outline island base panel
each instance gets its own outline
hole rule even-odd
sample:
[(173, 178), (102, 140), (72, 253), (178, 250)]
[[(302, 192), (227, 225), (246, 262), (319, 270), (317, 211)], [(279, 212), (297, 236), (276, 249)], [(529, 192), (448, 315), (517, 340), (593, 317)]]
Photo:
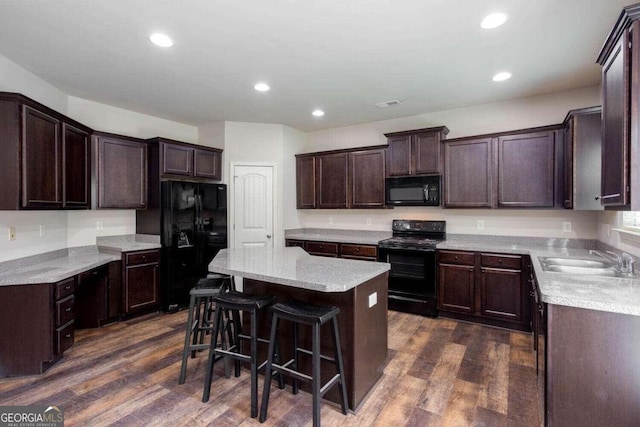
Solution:
[[(260, 295), (269, 294), (276, 296), (276, 301), (295, 300), (300, 302), (318, 305), (334, 305), (340, 308), (338, 322), (348, 395), (348, 407), (355, 412), (381, 376), (387, 356), (387, 273), (365, 282), (346, 292), (338, 293), (330, 293), (314, 291), (249, 279), (243, 280), (243, 292)], [(291, 322), (280, 320), (279, 342), (282, 362), (292, 357), (291, 334)], [(330, 356), (334, 355), (330, 324), (321, 327), (321, 353)], [(270, 323), (269, 310), (259, 313), (258, 324), (258, 333), (261, 338), (268, 338)], [(310, 328), (303, 325), (299, 327), (299, 346), (311, 349)], [(322, 381), (326, 383), (334, 374), (335, 368), (332, 363), (322, 362)], [(300, 368), (304, 371), (311, 373), (311, 359), (305, 355), (299, 355)], [(338, 386), (334, 386), (324, 397), (333, 402), (340, 402)], [(266, 358), (267, 349), (263, 344), (259, 349), (259, 359)], [(376, 303), (369, 308), (369, 296), (375, 293)], [(310, 391), (310, 386), (301, 382), (301, 389)]]

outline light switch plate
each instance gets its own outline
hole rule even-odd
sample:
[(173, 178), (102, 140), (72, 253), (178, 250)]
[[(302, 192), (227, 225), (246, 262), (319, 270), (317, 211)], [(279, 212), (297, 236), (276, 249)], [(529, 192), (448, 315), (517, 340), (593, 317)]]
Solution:
[(376, 305), (377, 303), (377, 292), (375, 292), (369, 295), (368, 307), (370, 308)]

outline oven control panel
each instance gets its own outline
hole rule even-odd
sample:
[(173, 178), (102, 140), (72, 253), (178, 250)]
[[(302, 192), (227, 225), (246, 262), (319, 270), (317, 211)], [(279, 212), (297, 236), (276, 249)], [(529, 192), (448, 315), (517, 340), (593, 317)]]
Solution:
[(435, 221), (413, 220), (393, 220), (392, 227), (392, 231), (426, 232), (435, 233), (442, 233), (446, 232), (446, 221)]

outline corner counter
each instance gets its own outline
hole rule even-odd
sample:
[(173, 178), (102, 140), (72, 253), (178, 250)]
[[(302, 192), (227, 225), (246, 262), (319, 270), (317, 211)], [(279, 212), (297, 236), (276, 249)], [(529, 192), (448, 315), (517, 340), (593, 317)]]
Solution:
[[(250, 294), (274, 295), (277, 301), (291, 300), (318, 305), (333, 305), (339, 307), (338, 323), (343, 353), (349, 408), (355, 412), (381, 376), (387, 356), (387, 296), (389, 263), (327, 258), (309, 255), (299, 247), (269, 249), (259, 248), (222, 249), (209, 265), (210, 272), (233, 275), (243, 278), (243, 291)], [(270, 318), (264, 311), (258, 321), (258, 335), (268, 339)], [(328, 327), (322, 330), (322, 354), (330, 354), (331, 335)], [(290, 340), (280, 339), (280, 350), (286, 360), (291, 353)], [(301, 328), (300, 345), (310, 349), (310, 333)], [(335, 387), (324, 396), (331, 401), (339, 402), (339, 396)], [(280, 337), (289, 335), (292, 331), (286, 321), (280, 327)], [(323, 364), (323, 383), (334, 374)], [(302, 369), (310, 370), (310, 358), (301, 358)], [(260, 357), (266, 357), (266, 348), (260, 347)]]

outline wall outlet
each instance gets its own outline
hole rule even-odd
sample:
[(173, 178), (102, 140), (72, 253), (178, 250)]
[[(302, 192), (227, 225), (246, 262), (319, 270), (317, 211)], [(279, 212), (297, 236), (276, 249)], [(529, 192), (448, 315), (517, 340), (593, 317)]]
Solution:
[(372, 225), (372, 221), (371, 218), (366, 218), (365, 223), (367, 226), (371, 226)]
[(562, 228), (563, 232), (572, 232), (572, 223), (570, 222), (562, 222)]
[(97, 221), (96, 224), (96, 230), (99, 231), (104, 230), (103, 223), (102, 221)]
[(477, 220), (477, 229), (479, 230), (483, 230), (485, 227), (484, 220)]
[(377, 303), (377, 292), (373, 292), (375, 293), (370, 294), (368, 300), (368, 307), (370, 308), (376, 305)]
[(44, 224), (40, 224), (39, 227), (39, 236), (41, 237), (45, 235), (46, 228)]
[(8, 230), (8, 240), (11, 241), (15, 241), (16, 239), (16, 228), (14, 227), (9, 227)]

